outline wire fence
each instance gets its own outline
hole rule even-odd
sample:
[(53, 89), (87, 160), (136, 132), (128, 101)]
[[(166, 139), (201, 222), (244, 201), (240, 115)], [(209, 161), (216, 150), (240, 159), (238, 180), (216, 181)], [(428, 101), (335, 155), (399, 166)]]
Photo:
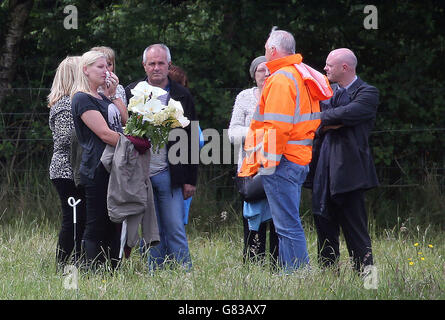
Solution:
[[(387, 161), (390, 164), (377, 164), (376, 167), (382, 188), (403, 188), (418, 187), (424, 183), (424, 177), (426, 173), (434, 174), (441, 188), (445, 190), (445, 156), (433, 162), (428, 162), (428, 157), (425, 152), (421, 154), (413, 154), (403, 161), (395, 157)], [(32, 170), (43, 174), (48, 172), (49, 164), (52, 155), (53, 141), (50, 136), (43, 138), (39, 137), (29, 138), (17, 137), (17, 133), (24, 129), (21, 127), (10, 127), (3, 131), (0, 140), (0, 151), (2, 146), (9, 142), (12, 151), (14, 149), (29, 150), (28, 153), (34, 153), (38, 160), (38, 166), (31, 158), (30, 161), (21, 161), (20, 166), (17, 160), (14, 168), (14, 172), (19, 173), (24, 173)], [(209, 184), (221, 189), (231, 189), (233, 182), (226, 178), (235, 175), (236, 169), (236, 157), (234, 157), (234, 150), (231, 148), (231, 158), (233, 161), (229, 164), (214, 164), (208, 165), (200, 164), (200, 173), (206, 177), (204, 184)], [(443, 134), (445, 128), (428, 128), (422, 129), (419, 128), (410, 130), (377, 130), (371, 133), (371, 137), (380, 134), (390, 134), (394, 133), (408, 135), (414, 132), (427, 131)], [(429, 150), (428, 153), (432, 153), (439, 154), (443, 152), (443, 146), (437, 146), (437, 150)], [(47, 113), (40, 113), (39, 116), (49, 117)], [(37, 116), (36, 114), (28, 113), (29, 116)], [(32, 158), (31, 155), (25, 154), (25, 157)], [(30, 167), (26, 166), (30, 163), (35, 163)], [(0, 113), (0, 118), (6, 114)]]
[[(51, 133), (48, 126), (49, 110), (45, 105), (45, 101), (49, 88), (12, 88), (7, 90), (13, 93), (14, 99), (4, 102), (8, 104), (7, 110), (0, 106), (0, 169), (13, 168), (15, 173), (19, 174), (32, 172), (44, 175), (48, 173), (48, 168), (52, 153), (53, 143)], [(400, 138), (409, 141), (411, 136), (416, 135), (428, 134), (439, 141), (444, 141), (445, 128), (441, 127), (428, 128), (424, 127), (411, 128), (376, 128), (371, 132), (370, 142), (373, 149), (376, 162), (376, 167), (382, 188), (411, 188), (418, 187), (424, 184), (426, 175), (434, 175), (441, 189), (445, 190), (445, 158), (443, 144), (430, 142), (427, 148), (407, 148), (392, 152), (387, 150), (389, 140), (400, 145)], [(236, 172), (236, 160), (229, 164), (212, 164), (208, 165), (200, 164), (200, 175), (206, 178), (200, 180), (201, 187), (213, 188), (223, 197), (227, 197), (234, 191), (232, 178)], [(215, 89), (229, 91), (231, 96), (235, 97), (242, 88), (217, 88)], [(24, 112), (23, 105), (29, 106)], [(232, 155), (231, 159), (235, 159)]]

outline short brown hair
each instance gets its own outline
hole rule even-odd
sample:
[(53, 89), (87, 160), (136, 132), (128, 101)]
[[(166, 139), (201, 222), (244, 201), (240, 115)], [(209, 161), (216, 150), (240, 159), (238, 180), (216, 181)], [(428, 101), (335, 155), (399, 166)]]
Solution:
[(174, 81), (180, 83), (182, 86), (187, 87), (188, 87), (188, 79), (186, 74), (184, 70), (178, 66), (174, 65), (170, 65), (169, 72), (169, 77)]

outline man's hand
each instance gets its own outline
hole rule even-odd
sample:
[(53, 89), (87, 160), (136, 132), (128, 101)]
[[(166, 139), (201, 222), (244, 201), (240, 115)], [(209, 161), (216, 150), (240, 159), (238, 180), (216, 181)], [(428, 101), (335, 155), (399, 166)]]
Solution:
[(195, 194), (196, 188), (195, 186), (188, 184), (184, 184), (183, 187), (183, 196), (184, 200), (188, 199), (188, 198), (193, 196)]
[(323, 126), (321, 130), (322, 130), (322, 133), (325, 133), (327, 130), (332, 129), (336, 130), (337, 129), (341, 127), (343, 127), (343, 125), (341, 124), (339, 125), (331, 125)]

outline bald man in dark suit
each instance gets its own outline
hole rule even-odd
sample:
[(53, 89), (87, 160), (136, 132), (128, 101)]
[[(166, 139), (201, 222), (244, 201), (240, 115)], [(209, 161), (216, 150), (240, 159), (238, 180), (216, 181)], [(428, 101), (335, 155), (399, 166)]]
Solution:
[(379, 103), (379, 93), (377, 89), (360, 79), (356, 74), (357, 59), (351, 50), (343, 48), (334, 50), (327, 56), (325, 69), (326, 74), (331, 83), (335, 83), (333, 97), (326, 101), (321, 102), (321, 125), (317, 132), (313, 150), (313, 157), (308, 177), (305, 186), (312, 188), (312, 203), (314, 218), (318, 236), (318, 250), (319, 260), (322, 266), (335, 265), (339, 258), (339, 242), (340, 226), (344, 234), (349, 254), (354, 263), (354, 268), (358, 271), (362, 271), (365, 266), (373, 264), (371, 241), (368, 230), (368, 222), (363, 192), (379, 185), (368, 141), (369, 136), (375, 122), (377, 107)]

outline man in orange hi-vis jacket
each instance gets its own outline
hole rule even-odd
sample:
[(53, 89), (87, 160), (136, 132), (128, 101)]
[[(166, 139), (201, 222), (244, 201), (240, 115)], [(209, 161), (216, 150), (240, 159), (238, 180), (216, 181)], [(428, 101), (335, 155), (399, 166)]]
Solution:
[(302, 56), (295, 53), (295, 39), (289, 32), (273, 28), (265, 45), (265, 55), (268, 62), (267, 66), (271, 74), (265, 82), (261, 98), (251, 122), (244, 148), (247, 153), (238, 176), (252, 176), (256, 174), (261, 174), (273, 221), (279, 237), (279, 262), (286, 272), (290, 272), (300, 267), (308, 265), (309, 260), (304, 232), (299, 215), (299, 209), (302, 185), (308, 173), (312, 154), (312, 144), (315, 133), (320, 124), (320, 112), (319, 101), (329, 99), (332, 95), (332, 90), (326, 77), (319, 72), (302, 63)]

